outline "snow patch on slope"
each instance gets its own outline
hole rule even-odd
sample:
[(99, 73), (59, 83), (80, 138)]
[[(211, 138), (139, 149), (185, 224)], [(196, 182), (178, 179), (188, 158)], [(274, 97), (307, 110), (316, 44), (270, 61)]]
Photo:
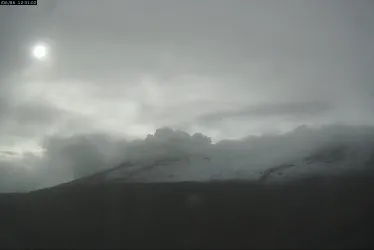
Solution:
[(209, 157), (193, 156), (178, 158), (160, 160), (146, 163), (138, 164), (116, 169), (105, 174), (105, 182), (169, 182), (192, 181), (231, 180), (249, 180), (263, 182), (277, 182), (300, 178), (315, 174), (322, 175), (338, 175), (353, 168), (357, 170), (365, 167), (365, 158), (346, 158), (346, 153), (335, 153), (341, 148), (334, 148), (332, 149), (326, 149), (323, 153), (321, 151), (304, 158), (304, 159), (278, 165), (252, 164), (248, 163), (244, 164), (241, 160), (236, 161), (226, 157)]

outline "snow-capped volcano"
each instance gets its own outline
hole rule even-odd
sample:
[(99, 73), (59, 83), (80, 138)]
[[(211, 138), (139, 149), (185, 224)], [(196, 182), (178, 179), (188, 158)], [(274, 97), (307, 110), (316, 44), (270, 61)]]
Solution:
[(305, 157), (295, 157), (295, 159), (275, 164), (265, 161), (261, 162), (259, 158), (254, 158), (246, 163), (243, 163), (243, 159), (219, 155), (201, 155), (193, 154), (181, 157), (173, 157), (154, 160), (146, 160), (134, 162), (128, 162), (120, 164), (116, 167), (72, 182), (69, 184), (87, 184), (102, 183), (125, 182), (173, 182), (196, 181), (204, 181), (245, 180), (263, 183), (271, 183), (296, 179), (310, 176), (337, 175), (341, 174), (347, 171), (362, 170), (371, 165), (374, 154), (367, 150), (365, 154), (360, 146), (337, 145), (313, 151)]
[[(46, 151), (42, 157), (25, 158), (14, 168), (2, 169), (2, 177), (0, 189), (5, 190), (12, 190), (18, 180), (25, 184), (23, 190), (28, 191), (54, 186), (65, 183), (110, 182), (173, 182), (198, 181), (248, 180), (263, 183), (275, 183), (298, 179), (310, 176), (330, 175), (339, 175), (347, 171), (355, 171), (372, 166), (374, 157), (374, 127), (334, 126), (315, 128), (302, 126), (288, 133), (257, 136), (251, 136), (238, 140), (225, 140), (213, 143), (209, 137), (199, 133), (191, 135), (185, 132), (166, 128), (158, 129), (153, 135), (149, 135), (143, 140), (131, 141), (115, 140), (99, 135), (84, 135), (51, 140), (46, 146)], [(27, 166), (29, 171), (14, 171), (21, 170)]]

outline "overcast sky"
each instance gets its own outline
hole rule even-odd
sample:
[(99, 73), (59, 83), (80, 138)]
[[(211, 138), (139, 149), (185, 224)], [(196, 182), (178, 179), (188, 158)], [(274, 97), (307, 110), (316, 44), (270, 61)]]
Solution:
[[(356, 1), (249, 0), (188, 0), (183, 1), (169, 0), (117, 0), (65, 0), (61, 1), (39, 0), (38, 6), (0, 6), (0, 151), (36, 151), (45, 137), (57, 135), (73, 135), (83, 133), (103, 133), (130, 138), (142, 138), (163, 125), (191, 132), (199, 132), (211, 136), (214, 140), (243, 137), (248, 135), (290, 131), (301, 124), (316, 125), (338, 123), (371, 125), (374, 121), (374, 1)], [(49, 51), (47, 59), (39, 62), (31, 57), (31, 46), (40, 42), (47, 44)]]

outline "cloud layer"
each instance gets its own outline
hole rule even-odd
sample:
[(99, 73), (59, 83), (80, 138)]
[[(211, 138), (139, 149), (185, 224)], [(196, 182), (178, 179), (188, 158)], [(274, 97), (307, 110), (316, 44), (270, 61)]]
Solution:
[[(202, 132), (218, 140), (228, 138), (239, 138), (249, 134), (262, 134), (276, 131), (287, 132), (303, 124), (318, 125), (338, 123), (373, 125), (373, 76), (371, 68), (374, 49), (372, 42), (374, 34), (370, 25), (374, 20), (371, 12), (372, 2), (360, 1), (353, 3), (337, 1), (323, 2), (295, 1), (260, 1), (227, 3), (223, 1), (209, 1), (184, 3), (165, 0), (154, 3), (147, 1), (113, 1), (110, 5), (97, 1), (83, 0), (73, 4), (69, 1), (40, 1), (38, 8), (1, 10), (1, 53), (0, 136), (5, 139), (1, 146), (4, 150), (36, 146), (44, 137), (56, 134), (95, 133), (107, 133), (140, 138), (162, 126), (175, 127), (191, 133)], [(44, 63), (35, 62), (30, 56), (30, 47), (38, 41), (46, 41), (51, 47), (50, 59)], [(16, 146), (8, 147), (12, 141)]]
[[(128, 141), (121, 139), (116, 139), (104, 134), (85, 134), (68, 137), (52, 137), (44, 142), (45, 153), (41, 156), (36, 156), (32, 154), (17, 155), (11, 152), (2, 152), (1, 172), (1, 191), (4, 192), (32, 190), (57, 184), (86, 176), (116, 166), (121, 163), (128, 162), (135, 164), (141, 164), (163, 160), (199, 157), (212, 160), (212, 168), (220, 171), (207, 172), (202, 163), (200, 169), (185, 172), (189, 175), (184, 179), (195, 180), (203, 179), (219, 172), (231, 179), (232, 173), (238, 173), (263, 172), (273, 167), (293, 162), (309, 157), (317, 152), (343, 146), (349, 149), (348, 162), (355, 158), (355, 163), (368, 161), (374, 152), (374, 127), (354, 127), (339, 125), (316, 128), (310, 128), (306, 126), (302, 126), (286, 134), (261, 136), (251, 136), (238, 140), (224, 140), (212, 145), (210, 138), (199, 133), (192, 135), (182, 131), (165, 128), (159, 129), (152, 135), (148, 135), (144, 140)], [(352, 165), (352, 169), (360, 167)], [(173, 175), (172, 168), (168, 170)], [(184, 166), (189, 169), (193, 166)]]
[[(350, 126), (374, 126), (374, 77), (372, 69), (374, 55), (373, 6), (372, 1), (281, 1), (238, 1), (230, 2), (221, 0), (185, 1), (162, 0), (155, 2), (145, 0), (109, 1), (87, 0), (73, 1), (39, 0), (37, 8), (0, 8), (0, 149), (6, 159), (4, 166), (23, 166), (26, 162), (8, 154), (22, 155), (27, 152), (33, 152), (38, 167), (34, 167), (31, 174), (42, 178), (38, 183), (46, 183), (42, 177), (47, 168), (50, 184), (89, 172), (75, 169), (74, 165), (92, 165), (92, 171), (113, 165), (112, 159), (120, 159), (118, 151), (140, 153), (132, 148), (143, 147), (126, 141), (143, 138), (157, 129), (166, 126), (185, 131), (190, 134), (201, 133), (212, 138), (214, 143), (224, 139), (238, 139), (248, 135), (263, 135), (289, 132), (304, 124), (315, 127), (340, 123)], [(50, 48), (49, 58), (42, 63), (29, 56), (32, 45), (44, 41)], [(75, 153), (83, 149), (87, 164)], [(110, 139), (93, 139), (91, 135), (105, 135)], [(6, 172), (17, 177), (19, 167)], [(99, 144), (108, 146), (96, 151)], [(39, 158), (44, 149), (46, 156)], [(6, 186), (14, 187), (11, 180)]]

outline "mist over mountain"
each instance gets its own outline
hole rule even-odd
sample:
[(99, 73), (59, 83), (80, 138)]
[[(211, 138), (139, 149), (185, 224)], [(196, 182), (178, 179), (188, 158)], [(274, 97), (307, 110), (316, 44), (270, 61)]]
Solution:
[(5, 153), (9, 160), (2, 160), (0, 190), (6, 192), (28, 191), (60, 184), (101, 172), (125, 164), (132, 165), (121, 172), (112, 173), (113, 178), (126, 179), (127, 182), (166, 182), (224, 180), (249, 180), (284, 181), (309, 175), (338, 175), (344, 172), (365, 169), (374, 156), (374, 128), (361, 126), (331, 125), (317, 128), (302, 126), (288, 133), (246, 137), (240, 140), (224, 140), (213, 144), (211, 138), (199, 133), (191, 135), (185, 132), (168, 128), (159, 128), (153, 135), (149, 135), (143, 140), (128, 141), (124, 139), (115, 139), (103, 134), (84, 134), (68, 137), (52, 137), (45, 141), (43, 154), (39, 156), (31, 154), (19, 155)]

